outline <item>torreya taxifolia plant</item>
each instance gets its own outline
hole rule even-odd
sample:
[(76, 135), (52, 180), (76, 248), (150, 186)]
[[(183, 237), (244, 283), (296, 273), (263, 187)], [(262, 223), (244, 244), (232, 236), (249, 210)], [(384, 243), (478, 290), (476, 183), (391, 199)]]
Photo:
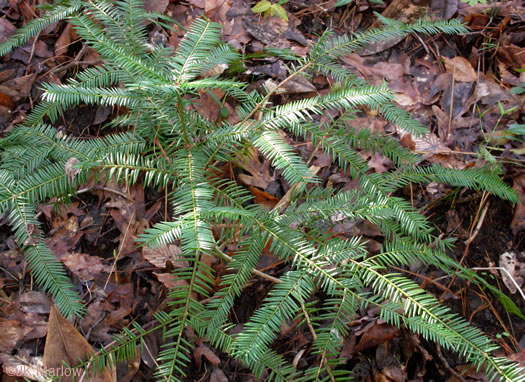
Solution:
[[(196, 20), (176, 51), (148, 42), (145, 19), (155, 20), (157, 16), (145, 12), (140, 1), (57, 1), (42, 18), (30, 22), (0, 47), (2, 56), (50, 24), (64, 19), (73, 24), (78, 35), (104, 59), (104, 64), (84, 70), (64, 84), (44, 84), (43, 100), (0, 143), (0, 213), (7, 213), (18, 245), (24, 249), (32, 274), (66, 316), (82, 316), (84, 308), (65, 271), (47, 247), (35, 212), (39, 203), (53, 197), (68, 198), (93, 174), (129, 185), (137, 182), (168, 190), (174, 216), (150, 228), (139, 238), (140, 244), (153, 247), (175, 242), (182, 250), (181, 260), (186, 266), (174, 268), (173, 275), (187, 283), (169, 290), (169, 311), (155, 313), (158, 325), (148, 331), (136, 325), (133, 331), (125, 330), (114, 347), (100, 352), (95, 361), (102, 366), (110, 355), (120, 359), (134, 358), (137, 345), (146, 334), (161, 327), (167, 340), (158, 358), (157, 380), (170, 381), (182, 379), (187, 369), (192, 345), (185, 335), (188, 326), (215, 347), (247, 365), (259, 377), (265, 370), (270, 380), (348, 380), (348, 371), (338, 356), (350, 322), (363, 307), (378, 307), (381, 319), (436, 342), (484, 370), (491, 380), (525, 381), (524, 371), (503, 358), (491, 356), (496, 347), (486, 335), (450, 310), (408, 278), (390, 271), (390, 266), (405, 267), (417, 260), (452, 274), (459, 268), (461, 277), (473, 276), (444, 254), (449, 242), (434, 237), (432, 226), (402, 198), (392, 195), (409, 182), (444, 182), (450, 185), (484, 190), (515, 202), (516, 194), (501, 181), (496, 168), (449, 169), (419, 165), (421, 158), (398, 144), (395, 139), (363, 129), (350, 131), (345, 124), (361, 105), (378, 111), (382, 117), (414, 135), (425, 133), (425, 128), (392, 103), (392, 95), (386, 86), (370, 86), (344, 69), (337, 60), (373, 42), (410, 33), (451, 34), (467, 31), (458, 21), (420, 22), (410, 25), (383, 18), (384, 28), (339, 37), (328, 31), (319, 37), (306, 57), (290, 57), (289, 77), (267, 92), (248, 91), (245, 83), (223, 77), (202, 77), (217, 65), (239, 61), (239, 54), (230, 46), (220, 41), (221, 26), (204, 19)], [(236, 163), (254, 147), (268, 159), (294, 190), (288, 204), (272, 211), (254, 203), (250, 192), (232, 180), (224, 179), (217, 167), (225, 163)], [(233, 334), (230, 313), (235, 300), (252, 277), (264, 247), (287, 263), (289, 270), (280, 276), (253, 315)], [(59, 132), (50, 125), (67, 109), (83, 104), (121, 106), (128, 110), (108, 124), (125, 132), (85, 141)], [(282, 132), (311, 140), (359, 182), (359, 188), (344, 192), (324, 187), (314, 173), (282, 136)], [(271, 349), (281, 324), (301, 315), (308, 319), (315, 334), (313, 348), (319, 362), (305, 370), (295, 369), (286, 358)], [(368, 254), (363, 237), (329, 237), (323, 227), (335, 218), (364, 219), (378, 226), (386, 237), (379, 254)], [(317, 74), (334, 78), (330, 93), (274, 106), (269, 101), (284, 84), (295, 77)], [(221, 89), (236, 106), (239, 123), (212, 122), (189, 107), (201, 89)], [(392, 160), (397, 170), (383, 174), (369, 173), (367, 164), (358, 153), (359, 149), (378, 152)], [(227, 261), (229, 269), (215, 292), (213, 270), (201, 260), (208, 255)], [(330, 124), (320, 125), (318, 116), (330, 109), (340, 113)], [(308, 313), (315, 294), (322, 297), (314, 315)], [(226, 254), (225, 245), (237, 244), (237, 251)]]

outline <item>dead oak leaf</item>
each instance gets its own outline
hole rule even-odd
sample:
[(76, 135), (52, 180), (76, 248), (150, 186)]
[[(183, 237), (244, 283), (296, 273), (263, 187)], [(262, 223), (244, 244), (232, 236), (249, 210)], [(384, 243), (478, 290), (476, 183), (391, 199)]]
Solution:
[(392, 167), (393, 164), (391, 160), (385, 157), (378, 152), (377, 153), (371, 154), (369, 159), (368, 162), (368, 166), (373, 169), (374, 169), (376, 173), (384, 173), (389, 170), (388, 169)]

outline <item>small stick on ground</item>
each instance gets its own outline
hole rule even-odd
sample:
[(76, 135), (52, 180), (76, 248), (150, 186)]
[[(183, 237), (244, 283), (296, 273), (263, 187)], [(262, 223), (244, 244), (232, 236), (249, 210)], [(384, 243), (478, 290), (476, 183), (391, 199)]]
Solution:
[(462, 382), (466, 382), (464, 378), (451, 367), (446, 360), (443, 355), (439, 343), (436, 343), (436, 352), (439, 358), (447, 370)]

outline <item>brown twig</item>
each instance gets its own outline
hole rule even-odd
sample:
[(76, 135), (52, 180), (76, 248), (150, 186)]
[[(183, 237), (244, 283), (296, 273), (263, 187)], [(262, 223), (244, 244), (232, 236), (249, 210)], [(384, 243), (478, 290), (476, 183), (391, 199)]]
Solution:
[[(469, 236), (465, 244), (466, 245), (461, 258), (458, 265), (462, 265), (465, 258), (468, 253), (470, 245), (477, 235), (484, 221), (489, 205), (488, 203), (485, 205), (490, 194), (484, 192), (474, 220), (469, 232)], [(447, 287), (449, 289), (456, 279), (456, 275), (454, 275), (451, 280)], [(440, 299), (444, 297), (445, 292), (444, 291), (440, 298)], [(456, 272), (460, 270), (457, 268)]]
[(306, 322), (311, 333), (314, 341), (317, 339), (317, 335), (314, 329), (309, 316), (307, 312), (306, 308), (303, 302), (301, 300), (301, 308), (303, 313), (305, 317)]
[(452, 122), (452, 117), (454, 101), (455, 83), (455, 78), (456, 66), (454, 65), (452, 76), (452, 83), (450, 99), (449, 114), (449, 118), (447, 130), (444, 141), (445, 142), (447, 141), (450, 133)]
[(459, 298), (459, 296), (448, 288), (435, 280), (423, 275), (401, 268), (394, 266), (390, 267), (394, 269), (422, 279), (426, 282), (430, 283), (436, 286), (444, 291), (444, 293), (447, 292), (456, 297)]
[(439, 358), (447, 370), (462, 382), (466, 382), (464, 378), (455, 370), (450, 366), (444, 357), (442, 353), (440, 345), (436, 341), (436, 352)]

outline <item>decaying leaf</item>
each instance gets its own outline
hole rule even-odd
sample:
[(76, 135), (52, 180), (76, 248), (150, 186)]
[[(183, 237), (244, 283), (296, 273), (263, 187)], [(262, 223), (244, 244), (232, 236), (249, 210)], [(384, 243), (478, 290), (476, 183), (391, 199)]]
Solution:
[(522, 277), (525, 270), (525, 264), (521, 263), (517, 258), (516, 253), (512, 252), (506, 252), (500, 255), (499, 262), (499, 266), (507, 270), (501, 272), (502, 279), (504, 283), (512, 294), (514, 294), (517, 292), (517, 288), (522, 286), (524, 282), (523, 277)]
[(24, 98), (29, 96), (35, 80), (37, 75), (35, 73), (15, 78), (5, 82), (0, 85), (0, 90), (12, 99), (12, 101), (17, 102)]
[(72, 25), (68, 23), (64, 29), (60, 36), (57, 40), (55, 44), (55, 54), (57, 61), (61, 62), (67, 60), (67, 52), (69, 48), (72, 43), (77, 37), (76, 33)]
[(451, 59), (444, 57), (445, 65), (447, 72), (453, 74), (455, 81), (464, 82), (474, 82), (478, 79), (475, 71), (469, 61), (462, 57), (458, 56)]
[(149, 0), (144, 2), (144, 8), (149, 12), (156, 12), (161, 14), (165, 12), (169, 4), (169, 0)]
[(167, 262), (170, 261), (173, 266), (178, 267), (188, 267), (188, 261), (181, 261), (181, 256), (182, 251), (178, 246), (171, 244), (167, 245), (163, 245), (157, 248), (150, 248), (146, 246), (143, 247), (143, 255), (145, 259), (158, 268), (166, 268)]
[(220, 363), (220, 359), (208, 346), (201, 344), (194, 349), (193, 354), (194, 359), (198, 370), (199, 368), (200, 370), (201, 360), (203, 356), (214, 366), (216, 366)]
[(269, 209), (271, 209), (275, 207), (275, 206), (279, 201), (279, 199), (272, 195), (271, 195), (264, 191), (257, 188), (258, 187), (249, 186), (250, 191), (254, 197), (255, 204), (256, 203), (262, 205)]
[(519, 201), (516, 205), (513, 218), (510, 226), (514, 234), (516, 234), (525, 228), (525, 174), (518, 176), (514, 178), (513, 187), (517, 192), (519, 197)]
[[(28, 351), (24, 351), (24, 349), (14, 356), (3, 353), (0, 354), (0, 361), (4, 375), (3, 381), (21, 381), (15, 377), (26, 378), (30, 380), (43, 380), (45, 376), (44, 373), (44, 369), (41, 358), (39, 357), (30, 356)], [(5, 376), (9, 376), (13, 379), (6, 379)]]
[(228, 378), (226, 376), (223, 371), (217, 368), (213, 368), (213, 370), (211, 374), (210, 375), (209, 381), (212, 382), (228, 382)]
[[(153, 273), (157, 278), (165, 287), (169, 289), (180, 288), (187, 288), (189, 284), (187, 280), (182, 279), (178, 278), (174, 275), (171, 273), (159, 273), (153, 272)], [(192, 298), (197, 298), (197, 294), (194, 292), (192, 292)]]
[(31, 328), (22, 325), (19, 321), (13, 320), (8, 320), (0, 319), (0, 351), (4, 352), (13, 350), (16, 346), (17, 342), (24, 338), (25, 335), (31, 331)]
[(12, 109), (15, 105), (15, 104), (11, 98), (6, 94), (2, 92), (0, 92), (0, 105), (2, 105), (7, 107), (10, 109)]
[(395, 337), (399, 336), (400, 332), (399, 328), (385, 323), (380, 324), (376, 323), (365, 331), (360, 341), (354, 349), (354, 352), (359, 352), (378, 345), (379, 344), (390, 340)]
[(436, 134), (430, 132), (422, 136), (413, 137), (413, 141), (415, 144), (416, 152), (422, 153), (425, 159), (435, 163), (440, 163), (443, 167), (454, 168), (461, 168), (462, 164), (455, 158), (451, 149), (444, 145), (442, 141), (438, 138)]
[(72, 182), (80, 170), (81, 169), (75, 168), (73, 166), (81, 162), (76, 158), (72, 157), (66, 161), (64, 168), (65, 168), (65, 172), (69, 180)]
[(251, 186), (257, 187), (262, 189), (266, 189), (271, 182), (275, 180), (275, 176), (270, 175), (270, 165), (269, 161), (265, 161), (261, 162), (259, 159), (258, 154), (255, 150), (252, 150), (240, 164), (243, 169), (250, 174), (239, 174), (238, 177), (240, 181), (246, 185)]
[[(79, 360), (86, 360), (94, 354), (92, 347), (73, 325), (62, 316), (56, 307), (52, 304), (49, 318), (48, 333), (45, 344), (43, 362), (45, 369), (51, 373), (56, 373), (63, 372), (61, 381), (66, 382), (73, 381), (72, 373), (76, 370), (65, 368), (64, 363), (68, 365), (75, 365), (79, 364)], [(83, 379), (93, 382), (111, 382), (115, 381), (108, 369), (94, 374), (92, 365), (88, 370), (89, 378)], [(78, 373), (75, 380), (79, 379)]]
[(20, 311), (26, 313), (49, 314), (50, 310), (50, 306), (49, 299), (44, 293), (35, 291), (31, 291), (26, 293), (21, 294), (18, 299), (20, 307), (19, 306)]
[(16, 32), (16, 27), (4, 17), (3, 17), (1, 18), (0, 19), (0, 43), (1, 43), (7, 40), (10, 36)]
[(81, 280), (84, 281), (93, 280), (98, 275), (103, 273), (107, 274), (111, 273), (111, 266), (102, 263), (105, 260), (97, 256), (90, 255), (81, 253), (73, 252), (62, 257), (62, 261), (67, 268)]

